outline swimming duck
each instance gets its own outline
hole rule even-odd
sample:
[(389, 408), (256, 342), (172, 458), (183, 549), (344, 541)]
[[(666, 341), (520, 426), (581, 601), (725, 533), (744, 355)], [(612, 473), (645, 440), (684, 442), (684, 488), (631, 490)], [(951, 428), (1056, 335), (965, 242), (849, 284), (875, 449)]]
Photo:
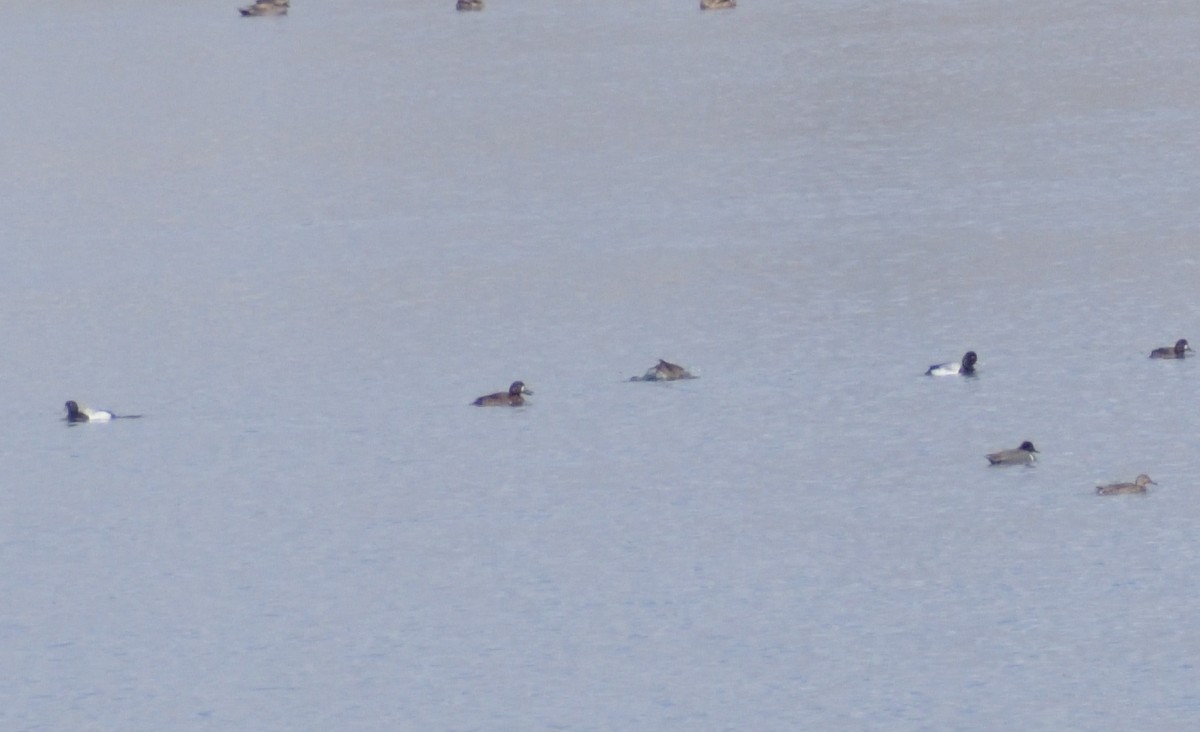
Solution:
[(1150, 354), (1150, 358), (1155, 359), (1181, 359), (1186, 357), (1187, 352), (1193, 351), (1185, 338), (1177, 341), (1173, 347), (1163, 347), (1154, 349)]
[(525, 387), (524, 383), (520, 381), (512, 382), (512, 384), (507, 392), (499, 392), (477, 398), (472, 404), (476, 406), (511, 406), (516, 407), (525, 405), (524, 393), (531, 395), (534, 393)]
[(682, 366), (660, 359), (658, 364), (648, 370), (643, 376), (639, 377), (635, 376), (630, 378), (630, 381), (666, 381), (697, 378)]
[(66, 418), (68, 422), (103, 422), (110, 421), (115, 416), (112, 412), (101, 410), (93, 410), (86, 407), (81, 407), (74, 401), (72, 400), (65, 403), (67, 414)]
[(269, 16), (286, 15), (289, 9), (289, 0), (259, 0), (253, 4), (239, 9), (241, 16)]
[(935, 376), (956, 375), (971, 376), (975, 375), (975, 366), (977, 362), (977, 354), (973, 351), (967, 351), (959, 363), (947, 363), (931, 365), (925, 374)]
[(999, 451), (986, 456), (991, 465), (1032, 465), (1036, 460), (1036, 453), (1039, 452), (1030, 441), (1024, 441), (1018, 448)]
[(723, 9), (730, 9), (736, 7), (736, 0), (700, 0), (700, 7), (702, 10)]
[(1139, 474), (1133, 483), (1119, 483), (1097, 486), (1096, 493), (1103, 496), (1125, 494), (1138, 494), (1147, 492), (1147, 484), (1159, 485), (1146, 474)]
[(456, 7), (456, 11), (482, 11), (484, 8), (484, 0), (457, 0)]

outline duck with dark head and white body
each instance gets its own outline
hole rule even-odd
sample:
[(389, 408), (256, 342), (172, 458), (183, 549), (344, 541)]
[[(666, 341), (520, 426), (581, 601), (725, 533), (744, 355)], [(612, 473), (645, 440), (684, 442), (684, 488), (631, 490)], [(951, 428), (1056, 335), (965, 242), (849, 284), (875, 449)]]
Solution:
[(75, 400), (70, 400), (65, 403), (66, 414), (66, 422), (71, 423), (96, 422), (107, 422), (117, 418), (130, 419), (140, 418), (142, 415), (117, 415), (107, 410), (94, 410), (84, 406), (80, 406)]
[(931, 365), (924, 375), (933, 376), (946, 376), (951, 375), (974, 376), (976, 372), (975, 368), (977, 361), (977, 354), (973, 351), (968, 351), (964, 355), (960, 362), (951, 362)]

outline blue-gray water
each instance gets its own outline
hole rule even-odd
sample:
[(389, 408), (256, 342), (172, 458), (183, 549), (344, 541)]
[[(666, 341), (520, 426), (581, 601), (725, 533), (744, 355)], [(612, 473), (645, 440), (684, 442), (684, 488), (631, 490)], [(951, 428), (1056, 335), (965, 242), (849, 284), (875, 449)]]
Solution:
[[(3, 508), (0, 512), (0, 726), (7, 730), (646, 730), (1190, 730), (1200, 715), (1195, 475), (1198, 362), (1151, 362), (1147, 352), (1196, 330), (1200, 175), (1200, 7), (1188, 0), (841, 2), (746, 0), (735, 11), (700, 13), (694, 0), (491, 0), (483, 14), (455, 14), (451, 0), (298, 0), (286, 19), (240, 19), (233, 1), (20, 2), (3, 9), (0, 138), (0, 298)], [(466, 404), (519, 378), (537, 392), (526, 409), (475, 410)], [(982, 455), (1030, 439), (1043, 453), (1035, 469), (989, 469)], [(67, 427), (60, 406), (69, 398), (144, 419)], [(982, 356), (978, 379), (923, 378), (925, 368), (974, 348)], [(702, 378), (677, 384), (628, 383), (661, 357), (693, 367)], [(1161, 484), (1147, 496), (1096, 498), (1093, 485), (1145, 472)]]

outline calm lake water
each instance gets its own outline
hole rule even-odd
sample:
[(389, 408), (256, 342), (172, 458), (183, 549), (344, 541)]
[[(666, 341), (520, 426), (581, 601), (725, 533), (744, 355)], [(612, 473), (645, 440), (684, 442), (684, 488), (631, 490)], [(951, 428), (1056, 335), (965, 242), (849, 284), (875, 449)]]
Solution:
[[(1197, 561), (1198, 361), (1149, 361), (1148, 351), (1186, 336), (1199, 342), (1200, 5), (1186, 0), (842, 2), (746, 0), (733, 12), (700, 13), (694, 0), (490, 0), (484, 13), (456, 14), (451, 0), (296, 2), (288, 18), (240, 19), (233, 1), (18, 2), (3, 10), (0, 214), (4, 509), (0, 510), (0, 726), (7, 730), (456, 730), (1192, 730), (1200, 716)], [(468, 402), (521, 378), (535, 393), (525, 409), (473, 409)], [(1030, 439), (1043, 452), (1036, 468), (989, 469), (983, 455)], [(68, 427), (60, 407), (67, 398), (143, 419)], [(688, 365), (702, 378), (671, 384), (628, 383), (662, 357)], [(1095, 497), (1093, 486), (1145, 472), (1159, 483), (1148, 496)], [(925, 368), (978, 351), (978, 378), (924, 378)]]

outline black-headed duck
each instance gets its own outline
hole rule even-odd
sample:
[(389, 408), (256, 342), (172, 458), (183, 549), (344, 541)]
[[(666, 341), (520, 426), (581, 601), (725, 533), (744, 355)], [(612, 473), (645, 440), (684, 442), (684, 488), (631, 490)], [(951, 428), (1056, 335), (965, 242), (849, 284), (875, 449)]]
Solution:
[(480, 397), (473, 402), (473, 406), (510, 406), (517, 407), (525, 405), (524, 394), (533, 395), (532, 391), (528, 390), (523, 382), (517, 381), (512, 384), (507, 392), (499, 392)]
[(964, 355), (961, 361), (957, 363), (953, 362), (931, 365), (924, 375), (938, 376), (955, 375), (971, 376), (975, 375), (975, 366), (977, 362), (977, 354), (973, 351), (968, 351)]
[(114, 414), (106, 409), (90, 409), (86, 407), (80, 407), (78, 403), (72, 400), (66, 403), (68, 422), (105, 422), (116, 419), (140, 419), (141, 414)]
[(1150, 358), (1155, 359), (1182, 359), (1186, 357), (1187, 353), (1192, 351), (1186, 339), (1179, 339), (1173, 347), (1163, 347), (1154, 349), (1150, 354)]
[(114, 417), (113, 413), (103, 410), (93, 410), (86, 407), (80, 407), (75, 401), (71, 400), (65, 403), (67, 414), (66, 420), (69, 422), (104, 422), (109, 421)]
[(1036, 460), (1036, 453), (1039, 452), (1030, 441), (1024, 441), (1018, 448), (1002, 450), (986, 456), (991, 465), (1032, 465)]
[(66, 419), (69, 423), (96, 422), (107, 422), (114, 419), (134, 419), (139, 418), (143, 415), (117, 415), (110, 411), (104, 410), (94, 410), (84, 406), (80, 406), (75, 400), (69, 400), (65, 404), (67, 414)]

